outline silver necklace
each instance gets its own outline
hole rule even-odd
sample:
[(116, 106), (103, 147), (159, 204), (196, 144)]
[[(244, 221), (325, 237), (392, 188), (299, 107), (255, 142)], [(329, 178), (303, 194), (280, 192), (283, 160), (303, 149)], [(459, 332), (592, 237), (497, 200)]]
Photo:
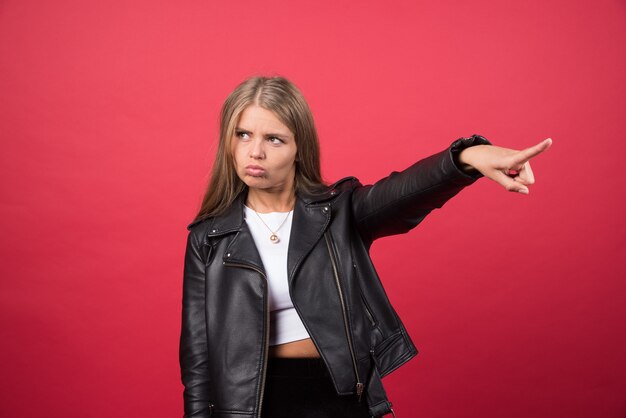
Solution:
[(251, 204), (249, 204), (250, 208), (256, 215), (259, 219), (271, 233), (270, 237), (269, 238), (271, 242), (275, 244), (279, 242), (280, 240), (279, 236), (277, 234), (281, 227), (284, 225), (292, 211), (288, 212), (286, 217), (275, 231), (270, 228), (267, 224), (261, 217), (257, 211), (253, 208)]

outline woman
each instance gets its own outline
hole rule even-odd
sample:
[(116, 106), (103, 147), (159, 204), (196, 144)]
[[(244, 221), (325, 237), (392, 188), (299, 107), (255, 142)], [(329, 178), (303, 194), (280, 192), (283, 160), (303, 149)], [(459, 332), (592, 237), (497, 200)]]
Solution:
[(180, 359), (186, 417), (276, 418), (381, 416), (393, 412), (380, 379), (418, 354), (405, 329), (386, 296), (368, 253), (374, 239), (411, 230), (428, 214), (484, 174), (509, 190), (526, 194), (534, 179), (528, 160), (551, 146), (549, 139), (521, 152), (493, 146), (479, 135), (454, 141), (451, 147), (367, 187), (351, 177), (326, 186), (321, 177), (317, 135), (310, 109), (298, 89), (283, 77), (254, 77), (243, 82), (231, 93), (222, 107), (219, 145), (209, 185), (197, 218), (190, 226), (185, 258)]

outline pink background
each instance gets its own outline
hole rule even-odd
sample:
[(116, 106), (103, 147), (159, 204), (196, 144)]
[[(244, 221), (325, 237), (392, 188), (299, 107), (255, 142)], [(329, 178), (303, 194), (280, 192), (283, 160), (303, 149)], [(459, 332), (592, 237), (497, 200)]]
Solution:
[(624, 172), (626, 125), (626, 4), (623, 0), (587, 1), (307, 1), (50, 1), (4, 0), (0, 2), (1, 261), (0, 266), (0, 417), (174, 417), (183, 415), (178, 363), (182, 273), (186, 227), (198, 209), (216, 147), (218, 109), (230, 90), (245, 77), (261, 73), (286, 75), (302, 89), (315, 115), (322, 143), (324, 176), (329, 181), (351, 174), (368, 183), (448, 146), (456, 138), (479, 132), (500, 146), (522, 148), (552, 136), (554, 147), (532, 162), (537, 181), (529, 196), (514, 195), (483, 178), (407, 235), (383, 239), (371, 250), (386, 288), (421, 354), (384, 380), (399, 417), (624, 417), (626, 413), (626, 346)]

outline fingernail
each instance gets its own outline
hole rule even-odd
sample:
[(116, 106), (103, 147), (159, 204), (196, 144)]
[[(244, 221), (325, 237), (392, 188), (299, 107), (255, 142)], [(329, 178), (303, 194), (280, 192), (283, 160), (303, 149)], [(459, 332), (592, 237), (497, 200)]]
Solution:
[(521, 189), (517, 191), (519, 192), (519, 193), (528, 195), (529, 193), (529, 191), (525, 189)]

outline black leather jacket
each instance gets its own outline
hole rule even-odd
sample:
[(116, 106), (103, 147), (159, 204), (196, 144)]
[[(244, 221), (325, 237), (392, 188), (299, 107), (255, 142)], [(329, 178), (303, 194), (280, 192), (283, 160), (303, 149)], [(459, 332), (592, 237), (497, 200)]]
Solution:
[[(396, 172), (372, 185), (363, 186), (353, 177), (342, 179), (317, 196), (298, 195), (294, 210), (288, 257), (288, 275), (290, 294), (295, 307), (329, 371), (338, 395), (355, 395), (355, 401), (367, 401), (371, 416), (381, 416), (392, 411), (380, 379), (416, 355), (417, 351), (387, 297), (369, 255), (369, 248), (375, 238), (406, 232), (417, 225), (426, 215), (480, 177), (480, 173), (469, 175), (460, 171), (455, 162), (455, 153), (467, 146), (489, 142), (477, 135), (455, 141), (450, 148), (420, 161), (401, 172)], [(181, 376), (184, 387), (184, 417), (260, 418), (268, 352), (269, 318), (267, 282), (262, 262), (243, 216), (244, 191), (225, 214), (190, 224), (185, 258), (180, 353)]]

